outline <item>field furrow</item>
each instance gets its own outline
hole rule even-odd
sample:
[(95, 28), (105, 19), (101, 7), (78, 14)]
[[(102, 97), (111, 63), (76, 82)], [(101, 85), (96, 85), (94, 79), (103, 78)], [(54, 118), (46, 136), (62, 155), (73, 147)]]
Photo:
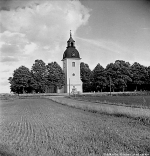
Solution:
[(149, 125), (144, 125), (139, 121), (132, 119), (124, 117), (118, 117), (101, 114), (97, 114), (84, 111), (55, 103), (50, 100), (44, 99), (18, 99), (13, 102), (9, 104), (12, 110), (8, 107), (1, 107), (1, 110), (4, 111), (1, 116), (3, 118), (3, 122), (1, 122), (0, 141), (0, 155), (5, 155), (26, 156), (91, 156), (91, 155), (95, 156), (104, 155), (104, 153), (117, 153), (132, 154), (143, 153), (150, 154), (150, 129)]
[(28, 131), (27, 124), (28, 123), (24, 122), (23, 127), (23, 132), (24, 134), (21, 141), (20, 140), (20, 145), (24, 147), (28, 145), (29, 141), (28, 143), (28, 137), (30, 136), (29, 133), (31, 132)]
[(16, 136), (16, 142), (20, 144), (22, 142), (24, 135), (25, 132), (24, 127), (24, 123), (21, 122), (19, 126), (19, 131), (17, 135)]
[(15, 141), (16, 139), (16, 135), (19, 131), (19, 123), (18, 122), (14, 122), (14, 123), (11, 122), (6, 126), (10, 128), (11, 132), (9, 133), (12, 135), (9, 136), (9, 140), (11, 140), (11, 142)]

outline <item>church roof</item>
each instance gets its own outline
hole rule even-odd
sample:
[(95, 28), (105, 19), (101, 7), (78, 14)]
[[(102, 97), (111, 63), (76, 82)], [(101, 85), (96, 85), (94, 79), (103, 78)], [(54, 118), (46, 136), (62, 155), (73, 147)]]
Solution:
[(69, 39), (67, 42), (75, 42), (72, 37), (71, 35)]
[(65, 51), (63, 55), (63, 59), (68, 58), (79, 58), (80, 60), (80, 56), (78, 51), (76, 51), (78, 50), (74, 48), (76, 47), (67, 47), (67, 49)]
[(66, 42), (75, 42), (72, 37), (71, 30), (70, 31), (70, 37), (68, 41)]
[(70, 37), (68, 41), (67, 42), (67, 49), (65, 51), (63, 55), (63, 59), (68, 58), (75, 58), (80, 59), (80, 57), (79, 53), (75, 47), (75, 42), (72, 37), (71, 32), (70, 30)]

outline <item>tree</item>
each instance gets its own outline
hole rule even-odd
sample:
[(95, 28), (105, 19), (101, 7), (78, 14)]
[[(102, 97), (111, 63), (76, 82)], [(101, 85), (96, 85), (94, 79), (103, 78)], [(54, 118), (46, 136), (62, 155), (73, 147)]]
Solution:
[(92, 79), (91, 81), (92, 77), (92, 73), (88, 65), (89, 64), (87, 64), (83, 62), (81, 62), (80, 65), (80, 70), (81, 80), (83, 83), (83, 91), (86, 92), (90, 92), (92, 89)]
[(32, 76), (30, 71), (27, 67), (23, 66), (20, 67), (14, 71), (13, 76), (14, 77), (9, 77), (10, 88), (12, 92), (20, 94), (18, 93), (22, 93), (27, 92), (27, 93), (31, 91), (31, 87), (29, 82), (33, 81), (32, 80)]
[(130, 66), (129, 62), (126, 62), (122, 60), (116, 60), (115, 62), (116, 66), (118, 68), (117, 71), (118, 78), (117, 76), (116, 82), (115, 82), (118, 88), (118, 89), (122, 89), (123, 92), (127, 86), (129, 82), (132, 82), (132, 78), (131, 78), (132, 76), (130, 68)]
[(145, 89), (142, 87), (145, 83), (146, 84), (147, 79), (148, 75), (148, 71), (147, 71), (146, 67), (143, 67), (145, 66), (138, 64), (140, 63), (135, 62), (131, 67), (132, 75), (133, 84), (134, 84), (136, 88), (135, 87), (136, 90), (141, 89)]
[(150, 90), (150, 66), (148, 67), (147, 68), (148, 76), (146, 82), (147, 80), (147, 88), (145, 89)]
[(107, 78), (106, 77), (104, 68), (98, 63), (96, 67), (94, 68), (93, 73), (93, 83), (95, 87), (95, 90), (98, 91), (103, 91), (104, 88), (105, 90), (107, 83)]
[(110, 63), (112, 64), (107, 65), (106, 70), (107, 75), (107, 79), (109, 79), (109, 77), (110, 77), (112, 81), (111, 82), (112, 88), (117, 90), (121, 90), (124, 91), (125, 89), (126, 88), (127, 88), (128, 83), (132, 81), (131, 77), (132, 77), (131, 71), (130, 69), (130, 65), (129, 63), (122, 60), (116, 60), (115, 63)]
[(35, 91), (35, 92), (39, 92), (41, 93), (45, 92), (46, 82), (46, 78), (47, 72), (45, 63), (41, 60), (35, 60), (35, 62), (32, 67), (31, 72), (34, 80), (33, 84), (32, 84)]
[(116, 68), (114, 64), (112, 63), (111, 63), (107, 65), (105, 71), (106, 76), (107, 80), (107, 88), (111, 88), (114, 92), (114, 89), (116, 89), (116, 83), (115, 82), (117, 78)]
[(46, 77), (47, 83), (47, 85), (52, 85), (56, 87), (54, 88), (58, 88), (60, 89), (64, 86), (64, 82), (65, 78), (64, 77), (64, 73), (61, 67), (55, 62), (51, 62), (50, 64), (49, 62), (47, 66), (46, 64), (47, 73)]

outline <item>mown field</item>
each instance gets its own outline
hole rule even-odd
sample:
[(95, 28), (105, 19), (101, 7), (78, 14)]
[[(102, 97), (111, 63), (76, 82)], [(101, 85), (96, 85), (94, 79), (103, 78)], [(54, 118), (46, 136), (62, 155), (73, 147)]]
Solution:
[(112, 154), (118, 154), (122, 155), (129, 154), (131, 155), (136, 154), (150, 154), (150, 126), (148, 123), (147, 125), (137, 120), (125, 117), (118, 117), (110, 115), (100, 114), (88, 112), (63, 105), (59, 104), (47, 99), (38, 98), (34, 99), (19, 99), (1, 100), (0, 105), (0, 155), (3, 156), (94, 156)]
[(77, 99), (90, 101), (95, 102), (100, 102), (108, 104), (120, 104), (130, 106), (145, 107), (149, 107), (150, 109), (150, 95), (137, 95), (139, 96), (133, 95), (126, 95), (128, 96), (116, 95), (111, 96), (109, 95), (101, 95), (103, 96), (96, 95), (92, 94), (94, 95), (81, 95), (76, 97)]

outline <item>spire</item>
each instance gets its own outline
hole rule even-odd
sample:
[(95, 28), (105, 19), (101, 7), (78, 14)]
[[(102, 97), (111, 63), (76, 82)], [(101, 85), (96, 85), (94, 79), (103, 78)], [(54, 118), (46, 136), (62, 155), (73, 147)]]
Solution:
[(70, 37), (68, 41), (73, 42), (75, 42), (72, 37), (72, 34), (70, 29)]
[(75, 42), (72, 37), (71, 30), (70, 31), (70, 37), (68, 41), (67, 42), (67, 47), (75, 47)]
[(70, 31), (70, 39), (72, 37), (71, 30)]

